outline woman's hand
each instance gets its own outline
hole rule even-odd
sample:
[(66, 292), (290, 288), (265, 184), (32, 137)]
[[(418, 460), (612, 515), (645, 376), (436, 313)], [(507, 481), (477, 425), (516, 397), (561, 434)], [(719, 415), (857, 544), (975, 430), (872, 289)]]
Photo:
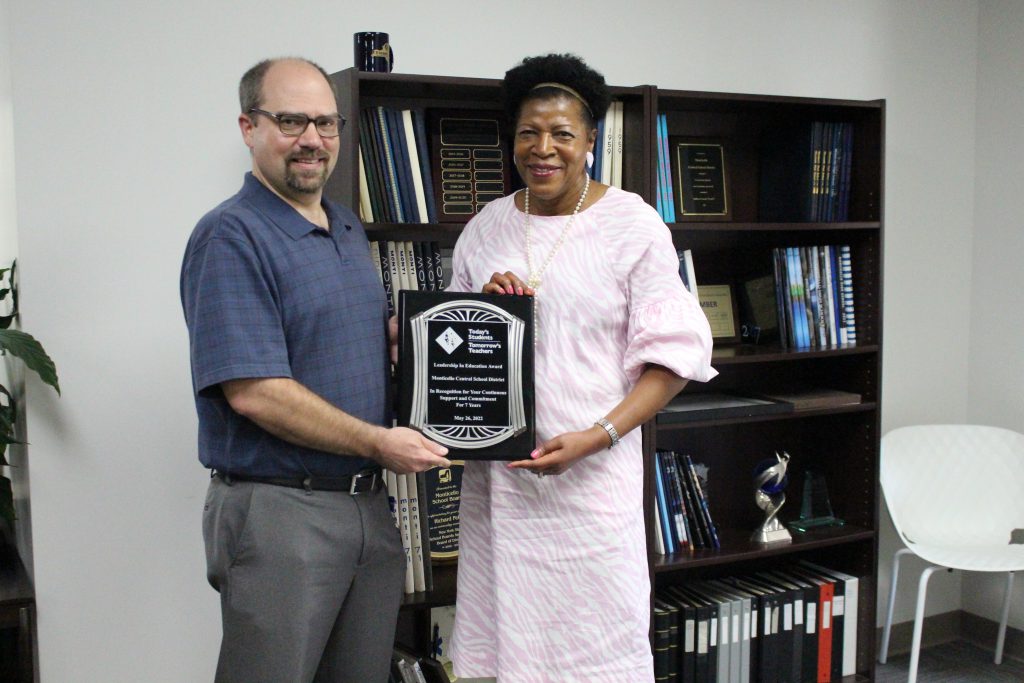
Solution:
[(521, 469), (533, 472), (541, 476), (562, 474), (578, 460), (609, 447), (610, 438), (603, 428), (596, 425), (586, 430), (561, 434), (544, 443), (531, 454), (531, 460), (514, 461), (508, 464), (509, 469)]
[(534, 289), (528, 286), (514, 272), (508, 271), (502, 274), (497, 272), (493, 273), (490, 280), (482, 289), (482, 293), (496, 294), (521, 295), (533, 296), (535, 293)]

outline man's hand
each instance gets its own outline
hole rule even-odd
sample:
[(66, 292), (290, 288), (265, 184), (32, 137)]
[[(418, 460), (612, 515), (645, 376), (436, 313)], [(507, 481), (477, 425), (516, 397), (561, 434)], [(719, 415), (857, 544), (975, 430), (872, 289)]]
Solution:
[(451, 462), (444, 457), (449, 449), (426, 438), (421, 434), (411, 429), (403, 427), (395, 427), (390, 429), (382, 429), (377, 445), (376, 453), (372, 456), (381, 466), (399, 474), (425, 471), (434, 467), (451, 467)]

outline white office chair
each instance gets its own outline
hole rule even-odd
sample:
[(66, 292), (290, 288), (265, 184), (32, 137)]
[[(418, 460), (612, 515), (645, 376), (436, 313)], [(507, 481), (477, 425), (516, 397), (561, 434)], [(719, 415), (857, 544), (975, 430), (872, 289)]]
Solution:
[(919, 580), (908, 683), (916, 682), (927, 582), (933, 572), (944, 569), (1008, 573), (994, 662), (1001, 664), (1013, 582), (1013, 571), (1024, 570), (1024, 545), (1021, 545), (1024, 526), (1024, 435), (1006, 429), (974, 425), (921, 425), (894, 429), (882, 437), (880, 481), (894, 526), (906, 548), (896, 551), (893, 561), (889, 600), (879, 660), (883, 664), (887, 659), (900, 556), (913, 553), (932, 565), (925, 569)]

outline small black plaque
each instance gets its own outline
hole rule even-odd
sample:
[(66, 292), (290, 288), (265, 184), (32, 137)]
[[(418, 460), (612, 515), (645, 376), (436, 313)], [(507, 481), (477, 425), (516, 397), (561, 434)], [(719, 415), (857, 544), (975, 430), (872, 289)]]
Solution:
[(401, 291), (399, 302), (399, 424), (413, 428), (449, 448), (449, 458), (476, 460), (524, 460), (535, 447), (532, 300), (526, 297), (440, 292)]
[(459, 516), (462, 476), (464, 465), (463, 461), (453, 461), (450, 468), (434, 468), (423, 473), (425, 493), (427, 502), (430, 558), (434, 561), (456, 560), (458, 556), (459, 542)]

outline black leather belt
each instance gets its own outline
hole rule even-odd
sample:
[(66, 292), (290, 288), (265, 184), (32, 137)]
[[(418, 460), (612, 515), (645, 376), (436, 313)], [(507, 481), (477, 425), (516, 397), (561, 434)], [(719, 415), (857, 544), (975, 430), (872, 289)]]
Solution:
[(341, 491), (356, 495), (374, 492), (380, 489), (383, 485), (383, 477), (380, 470), (365, 470), (352, 475), (336, 477), (307, 477), (302, 479), (283, 477), (262, 477), (220, 472), (215, 470), (211, 475), (219, 478), (230, 486), (234, 481), (260, 483), (291, 488), (304, 489), (308, 491), (320, 490), (325, 491)]

